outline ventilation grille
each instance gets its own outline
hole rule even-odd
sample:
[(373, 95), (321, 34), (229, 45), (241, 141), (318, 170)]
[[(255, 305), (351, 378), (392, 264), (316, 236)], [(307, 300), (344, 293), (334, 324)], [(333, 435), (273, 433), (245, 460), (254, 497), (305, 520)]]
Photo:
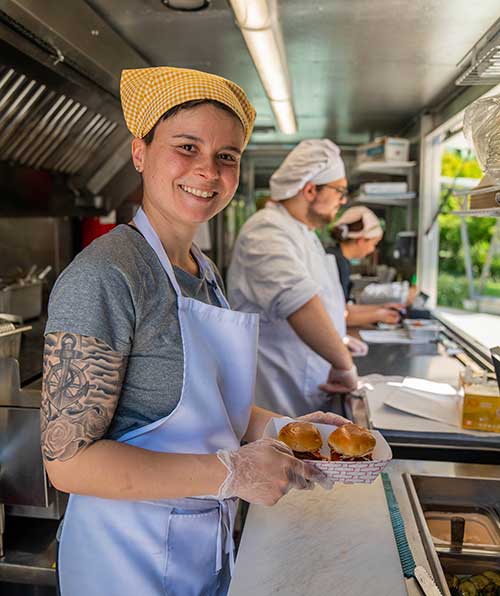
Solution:
[(473, 51), (472, 55), (471, 64), (467, 69), (454, 83), (458, 86), (481, 85), (495, 85), (500, 83), (500, 32), (485, 47), (478, 51)]
[(45, 85), (35, 81), (7, 66), (0, 66), (0, 161), (7, 161), (20, 165), (72, 175), (80, 172), (106, 139), (113, 133), (118, 125), (100, 114), (89, 110), (86, 106), (66, 96), (51, 90)]

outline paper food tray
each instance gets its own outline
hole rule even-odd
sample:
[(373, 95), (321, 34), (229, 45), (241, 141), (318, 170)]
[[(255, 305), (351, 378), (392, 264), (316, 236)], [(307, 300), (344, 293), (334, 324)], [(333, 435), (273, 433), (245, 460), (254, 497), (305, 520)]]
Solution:
[[(320, 469), (331, 479), (336, 482), (345, 484), (368, 483), (372, 483), (388, 464), (392, 458), (392, 453), (390, 447), (380, 432), (376, 431), (371, 431), (376, 440), (376, 445), (373, 454), (373, 460), (360, 462), (324, 461), (307, 460)], [(279, 432), (281, 428), (294, 420), (290, 418), (272, 418), (268, 423), (264, 432), (264, 437), (277, 438)], [(329, 456), (330, 452), (327, 440), (329, 435), (337, 428), (336, 426), (314, 423), (322, 435), (323, 441), (323, 446), (321, 450), (322, 455)]]

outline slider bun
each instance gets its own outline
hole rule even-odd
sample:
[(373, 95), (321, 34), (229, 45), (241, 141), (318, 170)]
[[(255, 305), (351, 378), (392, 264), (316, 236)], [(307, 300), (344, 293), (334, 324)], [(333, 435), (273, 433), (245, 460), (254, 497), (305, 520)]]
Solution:
[(278, 440), (282, 441), (294, 451), (299, 452), (312, 452), (320, 450), (323, 442), (320, 432), (318, 430), (311, 422), (291, 422), (282, 427), (278, 435)]
[(339, 454), (350, 457), (362, 457), (370, 454), (376, 446), (376, 438), (365, 428), (355, 424), (346, 424), (341, 426), (331, 433), (328, 438), (328, 446)]

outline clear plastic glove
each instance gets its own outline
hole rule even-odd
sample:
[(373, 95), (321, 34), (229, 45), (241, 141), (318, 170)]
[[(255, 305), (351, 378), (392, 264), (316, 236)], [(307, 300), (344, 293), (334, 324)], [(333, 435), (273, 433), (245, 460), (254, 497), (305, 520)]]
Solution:
[(319, 385), (319, 389), (327, 393), (347, 393), (356, 390), (358, 385), (358, 378), (357, 369), (354, 364), (350, 369), (335, 369), (333, 366), (330, 370), (328, 378), (326, 383)]
[(344, 343), (351, 353), (353, 357), (360, 357), (368, 355), (368, 345), (361, 340), (351, 336), (346, 335), (343, 339)]
[(377, 322), (389, 324), (396, 324), (400, 323), (402, 316), (406, 310), (403, 305), (396, 303), (387, 303), (376, 309)]
[(351, 421), (339, 415), (332, 412), (316, 411), (296, 418), (297, 420), (314, 423), (322, 424), (333, 425), (338, 427), (351, 422)]
[(325, 474), (310, 464), (294, 457), (291, 449), (283, 443), (274, 439), (265, 438), (245, 445), (236, 451), (222, 450), (217, 451), (217, 458), (228, 468), (228, 475), (219, 489), (218, 499), (224, 499), (232, 497), (239, 497), (251, 503), (272, 506), (291, 489), (312, 489), (315, 482), (325, 481)]

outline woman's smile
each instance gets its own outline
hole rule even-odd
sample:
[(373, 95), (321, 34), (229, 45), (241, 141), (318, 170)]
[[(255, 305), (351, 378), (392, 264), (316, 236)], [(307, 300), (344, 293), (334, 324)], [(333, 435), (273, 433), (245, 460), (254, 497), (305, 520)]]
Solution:
[(205, 199), (212, 199), (217, 195), (217, 191), (204, 190), (190, 186), (181, 184), (179, 187), (180, 189), (188, 194), (195, 196), (196, 198)]

